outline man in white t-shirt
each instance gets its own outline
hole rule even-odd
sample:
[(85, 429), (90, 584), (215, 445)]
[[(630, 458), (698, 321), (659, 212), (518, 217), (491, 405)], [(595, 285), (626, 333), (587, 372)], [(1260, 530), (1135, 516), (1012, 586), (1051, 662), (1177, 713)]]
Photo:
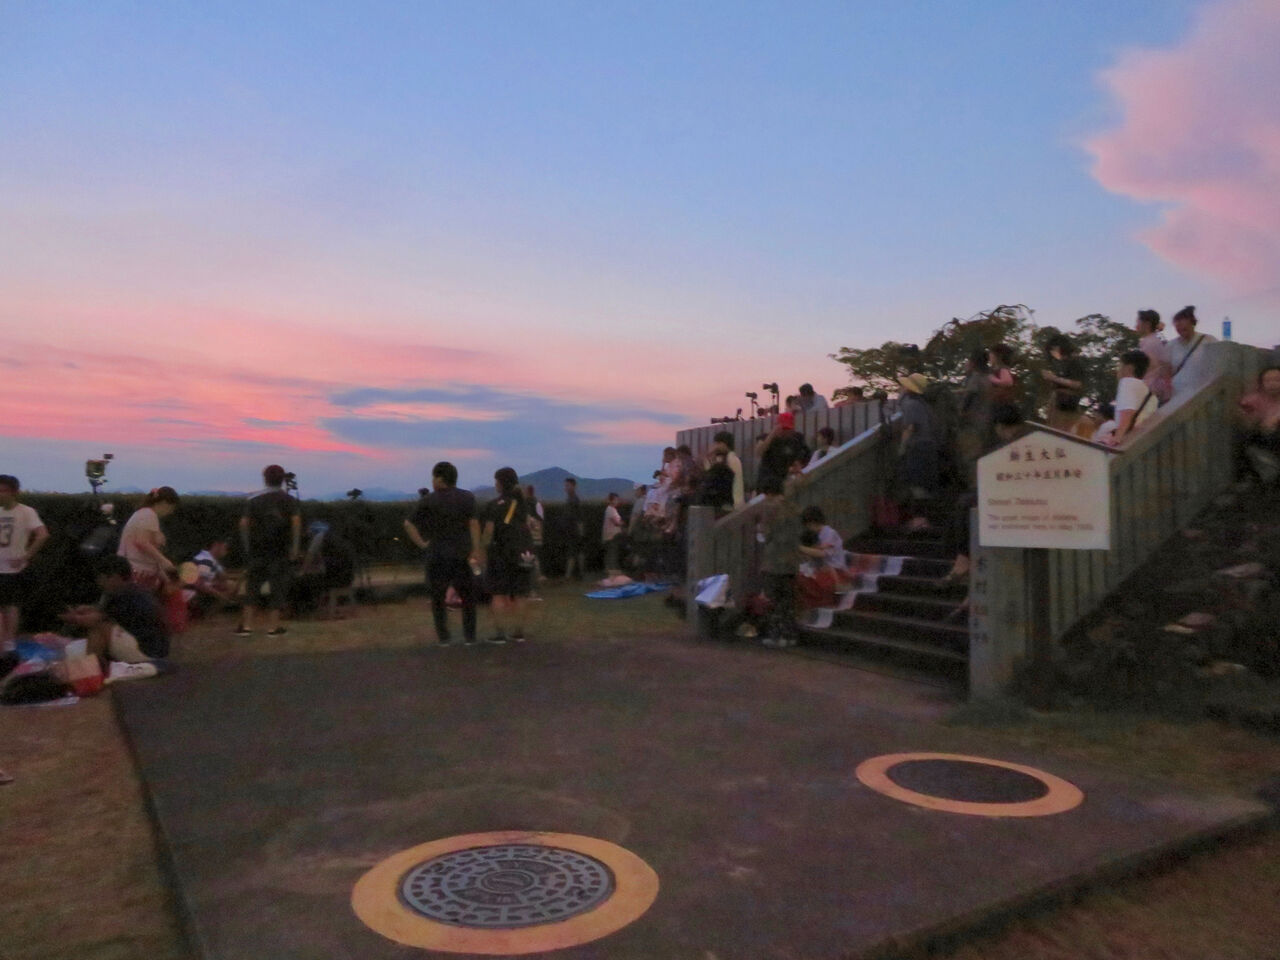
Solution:
[(605, 549), (605, 570), (607, 576), (614, 576), (621, 571), (619, 554), (620, 538), (624, 528), (620, 514), (617, 508), (619, 497), (617, 493), (610, 493), (607, 500), (602, 527), (602, 539)]
[(1122, 443), (1138, 428), (1155, 413), (1158, 404), (1143, 380), (1149, 364), (1148, 356), (1141, 349), (1127, 352), (1121, 356), (1117, 371), (1118, 383), (1114, 405), (1116, 426), (1110, 436), (1100, 441), (1114, 446)]
[(35, 510), (27, 505), (18, 503), (19, 481), (12, 475), (0, 475), (0, 651), (12, 650), (18, 629), (20, 612), (28, 586), (26, 573), (29, 562), (47, 541), (49, 534)]

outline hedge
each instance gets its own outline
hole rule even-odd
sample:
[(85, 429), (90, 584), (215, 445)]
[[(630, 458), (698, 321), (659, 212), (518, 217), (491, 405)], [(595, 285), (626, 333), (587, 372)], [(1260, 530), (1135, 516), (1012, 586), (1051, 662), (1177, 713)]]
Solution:
[[(101, 522), (98, 505), (91, 495), (23, 493), (19, 499), (36, 509), (51, 534), (50, 541), (31, 566), (33, 594), (24, 614), (24, 629), (44, 629), (56, 624), (55, 612), (67, 603), (92, 601), (95, 595), (89, 562), (75, 548)], [(309, 522), (323, 519), (350, 542), (365, 563), (413, 563), (421, 559), (420, 552), (404, 535), (402, 521), (415, 510), (415, 502), (307, 501), (301, 502), (304, 530)], [(217, 537), (227, 537), (231, 546), (227, 565), (233, 568), (244, 564), (237, 529), (245, 500), (237, 497), (183, 496), (177, 510), (161, 524), (167, 539), (166, 553), (176, 562), (187, 560)], [(543, 572), (554, 577), (565, 570), (567, 535), (564, 503), (545, 503), (544, 547), (542, 553)], [(599, 535), (603, 522), (604, 502), (583, 502), (581, 506), (586, 529), (586, 562), (588, 570), (602, 569), (603, 553)], [(142, 503), (143, 495), (114, 495), (101, 498), (114, 505), (114, 516), (120, 528)], [(629, 516), (630, 503), (622, 503), (619, 508), (625, 522)]]

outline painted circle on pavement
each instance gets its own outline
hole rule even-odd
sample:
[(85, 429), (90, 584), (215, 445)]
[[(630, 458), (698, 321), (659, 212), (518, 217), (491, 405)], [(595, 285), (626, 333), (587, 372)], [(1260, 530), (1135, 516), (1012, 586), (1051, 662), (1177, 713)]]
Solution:
[(377, 933), (403, 944), (443, 952), (508, 955), (533, 953), (581, 945), (615, 932), (641, 916), (655, 900), (659, 885), (656, 873), (636, 855), (607, 841), (575, 835), (508, 831), (454, 836), (416, 846), (387, 858), (363, 875), (352, 890), (352, 907), (359, 918)]
[(1030, 817), (1052, 815), (1070, 810), (1083, 803), (1084, 793), (1074, 784), (1036, 768), (1000, 760), (964, 755), (940, 753), (900, 753), (874, 757), (862, 762), (854, 772), (860, 782), (871, 789), (906, 803), (937, 811), (991, 817)]

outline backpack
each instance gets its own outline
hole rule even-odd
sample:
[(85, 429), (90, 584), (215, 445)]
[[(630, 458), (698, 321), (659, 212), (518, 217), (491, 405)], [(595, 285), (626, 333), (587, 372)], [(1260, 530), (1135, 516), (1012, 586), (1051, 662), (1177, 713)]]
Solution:
[(534, 562), (534, 546), (533, 537), (526, 517), (519, 517), (521, 501), (512, 497), (502, 520), (495, 521), (492, 544), (493, 548), (501, 555), (524, 567), (532, 567)]

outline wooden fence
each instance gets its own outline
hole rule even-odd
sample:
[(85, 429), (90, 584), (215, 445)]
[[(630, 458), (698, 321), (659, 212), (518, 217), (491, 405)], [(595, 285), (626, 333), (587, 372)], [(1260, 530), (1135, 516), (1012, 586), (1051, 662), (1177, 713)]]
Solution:
[(1276, 359), (1272, 353), (1237, 343), (1208, 344), (1199, 381), (1180, 385), (1184, 390), (1132, 435), (1110, 462), (1111, 549), (1106, 551), (1050, 550), (1048, 596), (1029, 596), (1028, 552), (1014, 548), (978, 548), (975, 522), (973, 579), (986, 579), (982, 592), (992, 598), (984, 643), (991, 642), (991, 653), (971, 676), (971, 692), (980, 696), (1000, 693), (1029, 649), (1030, 604), (1049, 604), (1051, 637), (1057, 641), (1095, 609), (1165, 543), (1231, 483), (1234, 475), (1233, 430), (1237, 400), (1255, 382), (1259, 369)]
[[(734, 437), (734, 450), (742, 461), (747, 490), (753, 487), (758, 465), (755, 451), (756, 439), (769, 433), (776, 423), (776, 417), (771, 416), (712, 425), (678, 431), (676, 443), (689, 445), (696, 457), (701, 457), (710, 447), (716, 434), (729, 431)], [(844, 405), (796, 416), (796, 428), (812, 448), (815, 444), (817, 433), (821, 428), (830, 426), (834, 431), (836, 445), (842, 445), (879, 423), (882, 405), (875, 400)], [(884, 404), (886, 411), (893, 408), (894, 402)]]
[[(889, 409), (875, 402), (831, 410), (832, 419), (845, 418), (845, 422), (864, 425), (859, 433), (848, 438), (823, 459), (806, 471), (798, 484), (789, 488), (787, 496), (801, 509), (810, 505), (821, 506), (828, 523), (846, 538), (864, 532), (870, 525), (870, 498), (881, 492), (890, 454), (882, 432), (880, 414), (890, 415)], [(759, 547), (755, 536), (764, 498), (758, 497), (742, 508), (716, 521), (708, 508), (691, 508), (689, 528), (689, 577), (691, 582), (713, 574), (730, 574), (730, 590), (737, 603), (758, 589)], [(690, 442), (683, 437), (695, 431), (681, 433), (681, 442)], [(814, 432), (826, 423), (819, 420)]]

